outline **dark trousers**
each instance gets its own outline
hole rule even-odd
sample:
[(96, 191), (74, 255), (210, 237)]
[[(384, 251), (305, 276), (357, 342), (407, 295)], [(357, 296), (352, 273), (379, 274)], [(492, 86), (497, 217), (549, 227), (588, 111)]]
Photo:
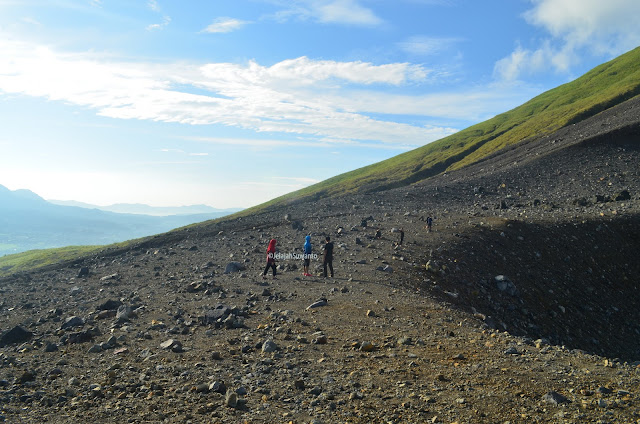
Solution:
[(328, 266), (330, 270), (331, 276), (332, 277), (334, 276), (334, 272), (332, 264), (332, 259), (330, 260), (324, 260), (323, 264), (324, 272), (324, 277), (327, 277), (327, 266)]
[(263, 274), (263, 276), (267, 274), (268, 270), (270, 267), (272, 268), (273, 276), (276, 276), (276, 266), (275, 261), (268, 261), (264, 271)]

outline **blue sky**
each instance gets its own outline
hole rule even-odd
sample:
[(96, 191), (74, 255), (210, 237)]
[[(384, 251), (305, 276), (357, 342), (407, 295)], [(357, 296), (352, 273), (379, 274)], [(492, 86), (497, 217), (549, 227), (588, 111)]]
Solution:
[(571, 80), (595, 66), (640, 45), (640, 3), (636, 0), (233, 0), (188, 1), (131, 0), (0, 0), (0, 184), (12, 189), (29, 189), (48, 199), (81, 201), (95, 204), (142, 203), (158, 206), (205, 204), (216, 207), (248, 207), (333, 176), (388, 158), (438, 139), (510, 109), (547, 90)]

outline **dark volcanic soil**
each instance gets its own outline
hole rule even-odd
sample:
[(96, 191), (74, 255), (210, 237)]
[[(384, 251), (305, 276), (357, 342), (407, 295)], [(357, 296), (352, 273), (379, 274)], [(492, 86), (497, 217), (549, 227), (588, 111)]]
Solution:
[[(0, 422), (74, 422), (431, 423), (640, 423), (640, 317), (638, 248), (640, 244), (640, 101), (636, 98), (586, 121), (496, 155), (476, 165), (400, 189), (290, 205), (250, 217), (177, 231), (69, 264), (0, 280)], [(301, 276), (301, 260), (281, 260), (278, 279), (261, 279), (268, 239), (276, 237), (280, 254), (301, 253), (305, 234), (311, 234), (315, 252), (320, 254), (321, 240), (329, 234), (335, 242), (335, 278), (320, 278), (319, 260), (312, 261), (313, 278)], [(435, 216), (433, 231), (427, 234), (423, 218)], [(229, 262), (236, 262), (246, 269), (224, 273)], [(399, 227), (406, 233), (403, 246), (396, 246)], [(327, 300), (323, 306), (307, 308), (321, 297)]]

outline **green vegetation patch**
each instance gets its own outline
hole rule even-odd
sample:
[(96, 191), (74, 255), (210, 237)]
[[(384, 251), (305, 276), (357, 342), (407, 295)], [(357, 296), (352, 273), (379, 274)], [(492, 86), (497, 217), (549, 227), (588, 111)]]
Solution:
[(42, 267), (76, 259), (83, 256), (93, 253), (104, 248), (104, 246), (69, 246), (69, 247), (41, 250), (34, 250), (0, 257), (0, 277), (19, 272), (31, 271)]

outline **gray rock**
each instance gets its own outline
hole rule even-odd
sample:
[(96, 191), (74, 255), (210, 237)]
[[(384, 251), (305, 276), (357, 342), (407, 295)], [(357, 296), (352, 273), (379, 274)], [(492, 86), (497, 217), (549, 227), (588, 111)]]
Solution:
[(130, 320), (134, 315), (133, 308), (130, 306), (126, 305), (122, 305), (118, 307), (116, 314), (116, 322), (121, 324), (130, 321)]
[(160, 347), (165, 350), (171, 350), (174, 352), (181, 352), (183, 351), (182, 344), (178, 340), (172, 339), (168, 339), (160, 344)]
[(224, 273), (227, 274), (233, 273), (245, 270), (246, 268), (242, 263), (233, 261), (226, 264)]
[(6, 346), (10, 344), (26, 342), (32, 338), (33, 334), (19, 326), (16, 326), (4, 333), (0, 339), (0, 347)]
[(393, 268), (391, 266), (387, 265), (381, 265), (383, 266), (379, 266), (375, 269), (378, 271), (386, 272), (391, 273), (393, 272)]
[(47, 342), (45, 346), (45, 352), (54, 352), (58, 350), (58, 345), (55, 343), (51, 342)]
[(200, 383), (202, 384), (198, 384), (195, 388), (195, 392), (198, 393), (208, 393), (210, 389), (210, 385), (205, 383)]
[(110, 299), (99, 305), (97, 309), (101, 311), (110, 310), (116, 310), (123, 304), (121, 301), (117, 300), (112, 300)]
[(514, 283), (507, 278), (503, 275), (499, 275), (494, 278), (497, 288), (502, 292), (504, 292), (514, 297), (518, 295), (518, 291)]
[(227, 388), (224, 382), (220, 381), (215, 381), (209, 385), (209, 391), (222, 394), (226, 394), (227, 390)]
[(88, 351), (90, 353), (98, 353), (103, 351), (102, 346), (98, 344), (94, 344)]
[(262, 353), (270, 353), (275, 351), (279, 349), (278, 347), (273, 340), (269, 339), (262, 344)]
[(317, 396), (321, 394), (323, 390), (322, 387), (318, 386), (314, 386), (310, 391), (309, 389), (309, 393), (315, 396)]
[(542, 397), (545, 402), (551, 403), (555, 405), (558, 405), (563, 403), (567, 403), (571, 402), (567, 398), (560, 394), (554, 391), (550, 391)]
[(326, 298), (321, 298), (307, 307), (306, 309), (316, 308), (318, 307), (327, 306), (328, 304), (328, 302)]
[(85, 322), (81, 317), (76, 316), (72, 316), (67, 318), (61, 327), (63, 329), (67, 329), (76, 327), (80, 327), (84, 326)]
[(222, 304), (217, 304), (214, 309), (210, 309), (206, 311), (204, 315), (200, 320), (203, 325), (212, 324), (216, 322), (220, 319), (224, 319), (232, 312), (232, 308), (226, 305)]
[(236, 393), (232, 391), (229, 391), (226, 396), (225, 401), (225, 405), (232, 408), (236, 408), (238, 404), (238, 397)]

